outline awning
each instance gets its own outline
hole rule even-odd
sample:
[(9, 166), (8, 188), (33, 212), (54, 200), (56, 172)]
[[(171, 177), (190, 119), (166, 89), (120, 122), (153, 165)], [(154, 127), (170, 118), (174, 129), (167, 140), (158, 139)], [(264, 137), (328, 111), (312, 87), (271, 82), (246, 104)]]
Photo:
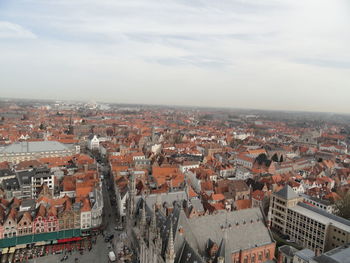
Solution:
[(82, 239), (81, 237), (74, 237), (70, 238), (62, 239), (58, 240), (58, 243), (64, 243), (74, 241), (78, 241)]
[(10, 248), (8, 253), (14, 253), (16, 249), (15, 247), (12, 247)]
[(28, 245), (24, 244), (20, 244), (22, 245), (17, 245), (16, 248), (17, 249), (27, 248), (25, 247)]
[(46, 244), (46, 242), (44, 241), (39, 241), (41, 242), (37, 242), (36, 241), (35, 246), (42, 246)]
[(7, 254), (8, 252), (8, 248), (5, 248), (2, 250), (2, 254)]

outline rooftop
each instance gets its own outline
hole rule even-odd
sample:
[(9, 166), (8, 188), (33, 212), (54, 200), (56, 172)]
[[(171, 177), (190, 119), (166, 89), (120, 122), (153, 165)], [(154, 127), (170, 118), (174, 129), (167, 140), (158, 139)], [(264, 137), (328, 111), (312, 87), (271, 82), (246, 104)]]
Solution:
[(64, 145), (63, 144), (56, 141), (34, 141), (32, 142), (17, 142), (10, 145), (1, 149), (0, 148), (0, 153), (25, 153), (36, 152), (55, 151), (64, 151), (69, 149)]
[(292, 188), (288, 185), (285, 186), (279, 191), (275, 193), (278, 196), (284, 199), (288, 200), (298, 198), (298, 196)]
[[(224, 237), (224, 231), (227, 231), (227, 238), (225, 246), (227, 250), (233, 253), (242, 249), (246, 249), (272, 243), (273, 241), (268, 229), (265, 225), (261, 211), (259, 208), (251, 208), (253, 209), (248, 209), (230, 212), (218, 213), (218, 214), (188, 219), (189, 228), (187, 232), (192, 232), (196, 241), (193, 245), (197, 243), (200, 250), (206, 247), (206, 243), (209, 238), (219, 245)], [(189, 242), (193, 241), (189, 235), (187, 235), (188, 241)]]
[(348, 245), (341, 246), (331, 250), (319, 256), (314, 258), (314, 259), (316, 262), (325, 263), (350, 263), (350, 244), (346, 244)]
[(309, 205), (304, 203), (297, 203), (299, 204), (289, 209), (298, 213), (304, 215), (313, 219), (325, 225), (332, 224), (335, 226), (348, 232), (350, 232), (350, 221), (334, 215), (326, 212), (326, 211)]
[(309, 249), (305, 248), (306, 249), (303, 249), (295, 253), (295, 255), (304, 260), (308, 262), (311, 258), (312, 259), (315, 255), (314, 251), (313, 251)]

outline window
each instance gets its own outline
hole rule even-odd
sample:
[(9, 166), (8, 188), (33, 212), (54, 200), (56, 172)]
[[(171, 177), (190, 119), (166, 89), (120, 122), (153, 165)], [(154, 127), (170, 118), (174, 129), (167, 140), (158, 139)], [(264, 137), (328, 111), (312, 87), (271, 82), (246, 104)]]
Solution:
[(261, 251), (260, 253), (259, 251), (258, 260), (261, 261), (263, 256)]
[(244, 263), (248, 263), (248, 256), (245, 256), (244, 259)]

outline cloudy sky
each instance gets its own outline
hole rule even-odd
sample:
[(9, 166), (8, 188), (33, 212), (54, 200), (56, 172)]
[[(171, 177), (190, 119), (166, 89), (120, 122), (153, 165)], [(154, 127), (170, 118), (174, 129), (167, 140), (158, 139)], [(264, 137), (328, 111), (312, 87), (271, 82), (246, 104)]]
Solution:
[(71, 99), (93, 100), (110, 102), (208, 106), (342, 112), (350, 113), (350, 0), (342, 0), (140, 0), (0, 0), (0, 97)]

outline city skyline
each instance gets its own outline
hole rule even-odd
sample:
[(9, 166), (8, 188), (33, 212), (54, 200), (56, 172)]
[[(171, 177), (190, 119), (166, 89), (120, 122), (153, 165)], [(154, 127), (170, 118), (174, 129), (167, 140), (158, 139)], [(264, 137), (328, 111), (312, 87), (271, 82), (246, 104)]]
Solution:
[(61, 1), (29, 1), (1, 1), (0, 6), (0, 72), (1, 97), (8, 97), (65, 100), (90, 100), (120, 103), (239, 108), (248, 108), (268, 110), (286, 110), (348, 113), (350, 108), (347, 104), (350, 65), (350, 33), (345, 29), (349, 24), (350, 4), (343, 0), (329, 1), (318, 1), (312, 0), (301, 3), (290, 1), (223, 1), (219, 3), (207, 1), (161, 1), (157, 2), (139, 1)]

